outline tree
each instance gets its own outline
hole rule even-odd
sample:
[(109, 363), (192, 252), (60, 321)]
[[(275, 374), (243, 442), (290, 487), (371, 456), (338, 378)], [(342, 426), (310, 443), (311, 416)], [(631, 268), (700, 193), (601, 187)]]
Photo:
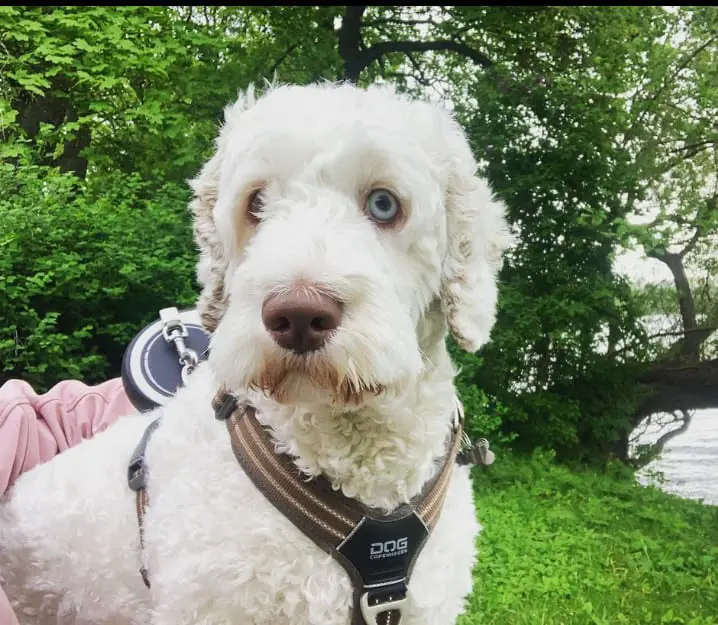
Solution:
[[(410, 12), (404, 7), (367, 11), (368, 7), (347, 7), (338, 40), (346, 78), (356, 80), (364, 73), (402, 80), (412, 71), (415, 84), (434, 86), (438, 71), (452, 70), (449, 89), (462, 117), (478, 139), (477, 152), (486, 155), (487, 171), (497, 188), (507, 193), (513, 224), (521, 229), (520, 243), (505, 273), (506, 322), (500, 318), (493, 346), (488, 347), (481, 383), (521, 410), (523, 420), (555, 425), (554, 444), (575, 447), (577, 441), (594, 451), (596, 438), (603, 439), (605, 448), (626, 459), (629, 433), (646, 414), (718, 405), (717, 363), (709, 359), (699, 364), (701, 350), (715, 330), (716, 307), (697, 313), (683, 258), (701, 248), (706, 269), (716, 233), (716, 191), (698, 192), (715, 173), (715, 121), (716, 11), (706, 8), (666, 11), (659, 8), (565, 8), (561, 9), (423, 8)], [(612, 260), (617, 245), (627, 241), (626, 232), (646, 246), (647, 253), (667, 264), (673, 273), (682, 326), (680, 343), (661, 355), (638, 318), (644, 313), (629, 286), (613, 273)], [(650, 194), (662, 201), (663, 208), (649, 228), (627, 227), (627, 219)], [(670, 252), (667, 242), (676, 231), (693, 228), (683, 248)], [(418, 63), (416, 53), (448, 52), (445, 58)], [(663, 42), (680, 31), (686, 35), (669, 49)], [(513, 402), (505, 390), (520, 391), (523, 401)], [(403, 69), (386, 61), (404, 54)], [(547, 438), (530, 428), (525, 437), (534, 440)], [(707, 286), (701, 291), (707, 301), (716, 288)], [(590, 387), (604, 386), (600, 402)], [(659, 238), (655, 231), (658, 223), (669, 226)], [(541, 163), (541, 172), (532, 176), (534, 163)], [(608, 349), (597, 348), (603, 333)], [(424, 37), (416, 37), (416, 27), (424, 28)]]
[(690, 410), (718, 406), (718, 307), (715, 302), (718, 289), (715, 273), (718, 244), (718, 107), (718, 12), (712, 7), (678, 7), (673, 10), (664, 35), (665, 44), (651, 48), (644, 72), (633, 96), (632, 122), (624, 141), (634, 155), (642, 181), (640, 193), (629, 199), (629, 207), (642, 222), (625, 225), (627, 244), (639, 245), (647, 257), (657, 260), (669, 270), (673, 283), (673, 297), (648, 300), (647, 312), (658, 313), (675, 320), (673, 324), (657, 333), (652, 344), (655, 362), (640, 379), (650, 388), (637, 416), (661, 412), (688, 414)]
[[(661, 7), (340, 6), (268, 7), (0, 7), (0, 121), (4, 139), (0, 153), (22, 177), (38, 164), (88, 178), (77, 196), (105, 205), (97, 193), (106, 179), (120, 189), (122, 177), (144, 183), (128, 192), (158, 206), (164, 201), (150, 190), (157, 180), (182, 186), (208, 154), (223, 107), (248, 83), (272, 79), (302, 83), (322, 79), (395, 83), (399, 89), (446, 100), (469, 133), (482, 169), (506, 204), (518, 241), (504, 265), (498, 322), (491, 342), (478, 357), (452, 351), (463, 367), (458, 383), (472, 415), (472, 430), (515, 442), (516, 447), (552, 446), (565, 458), (602, 461), (611, 453), (626, 459), (629, 434), (646, 413), (715, 405), (716, 345), (715, 269), (716, 9), (707, 6), (666, 10)], [(640, 249), (671, 269), (672, 285), (636, 287), (614, 270), (615, 255), (624, 248)], [(52, 288), (27, 303), (35, 312), (57, 310)], [(674, 326), (653, 331), (645, 325), (649, 313), (675, 318)], [(113, 310), (104, 323), (122, 325), (121, 312)], [(37, 267), (30, 263), (17, 269), (37, 278)], [(98, 349), (87, 336), (77, 345), (89, 351)], [(78, 330), (70, 321), (60, 319), (64, 333)], [(174, 217), (182, 228), (189, 228), (185, 212)], [(23, 263), (6, 255), (6, 266), (19, 267)], [(78, 215), (89, 207), (78, 199)]]

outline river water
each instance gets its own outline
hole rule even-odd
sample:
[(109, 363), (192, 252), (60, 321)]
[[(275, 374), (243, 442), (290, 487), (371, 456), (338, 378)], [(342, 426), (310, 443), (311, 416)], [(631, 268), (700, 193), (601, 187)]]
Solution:
[[(653, 483), (664, 491), (686, 498), (701, 500), (707, 504), (718, 505), (718, 410), (702, 410), (695, 413), (687, 430), (669, 441), (665, 446), (662, 456), (648, 465), (638, 473), (639, 482), (643, 484)], [(650, 442), (656, 439), (656, 432), (648, 432), (639, 442)], [(651, 471), (663, 473), (665, 483), (660, 483), (650, 475)]]

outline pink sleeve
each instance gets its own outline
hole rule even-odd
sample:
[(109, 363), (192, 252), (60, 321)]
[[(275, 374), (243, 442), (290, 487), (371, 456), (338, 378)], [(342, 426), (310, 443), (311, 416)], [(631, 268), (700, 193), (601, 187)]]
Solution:
[(0, 587), (0, 625), (18, 625), (18, 622), (13, 612), (9, 602), (6, 596)]
[(136, 412), (124, 391), (120, 377), (96, 386), (88, 386), (76, 380), (61, 381), (44, 395), (37, 395), (30, 385), (20, 380), (10, 380), (0, 387), (0, 496), (10, 487), (20, 474), (53, 457), (58, 453), (103, 430), (120, 416)]

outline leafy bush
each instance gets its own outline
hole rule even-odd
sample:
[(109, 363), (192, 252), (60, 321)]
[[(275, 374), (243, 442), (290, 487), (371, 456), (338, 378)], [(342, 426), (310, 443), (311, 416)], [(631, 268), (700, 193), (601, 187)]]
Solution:
[(503, 423), (506, 417), (507, 409), (503, 404), (476, 385), (474, 381), (484, 363), (480, 355), (465, 353), (450, 339), (448, 347), (453, 361), (459, 372), (455, 380), (456, 387), (464, 407), (466, 423), (464, 428), (473, 441), (482, 438), (487, 438), (492, 446), (504, 446), (515, 438), (515, 434), (502, 428)]
[(0, 212), (4, 226), (0, 235), (0, 364), (0, 383), (9, 377), (21, 377), (42, 390), (63, 378), (73, 377), (95, 382), (118, 374), (123, 351), (136, 332), (156, 317), (159, 309), (170, 305), (191, 306), (196, 296), (194, 281), (195, 250), (191, 235), (186, 188), (173, 184), (151, 185), (135, 176), (111, 175), (85, 181), (42, 167), (1, 165), (0, 170)]

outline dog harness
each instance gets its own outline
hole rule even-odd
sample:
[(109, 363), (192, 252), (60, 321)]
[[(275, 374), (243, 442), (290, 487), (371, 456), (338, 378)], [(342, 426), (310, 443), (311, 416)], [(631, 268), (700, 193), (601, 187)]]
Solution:
[[(447, 492), (454, 464), (492, 464), (493, 456), (485, 439), (461, 449), (468, 439), (463, 434), (463, 412), (458, 399), (453, 427), (441, 468), (418, 496), (389, 514), (368, 507), (334, 489), (324, 475), (307, 480), (288, 456), (276, 452), (269, 431), (258, 422), (254, 407), (226, 393), (218, 393), (213, 402), (216, 419), (226, 423), (232, 450), (239, 464), (258, 489), (278, 510), (319, 547), (334, 558), (349, 573), (354, 589), (351, 625), (400, 625), (407, 602), (407, 587), (416, 559), (439, 518)], [(144, 549), (142, 522), (148, 502), (144, 461), (145, 447), (160, 420), (156, 420), (147, 428), (131, 460), (128, 475), (129, 487), (137, 493), (137, 515), (140, 532), (140, 546)], [(140, 573), (146, 585), (151, 586), (146, 569), (142, 566)]]

